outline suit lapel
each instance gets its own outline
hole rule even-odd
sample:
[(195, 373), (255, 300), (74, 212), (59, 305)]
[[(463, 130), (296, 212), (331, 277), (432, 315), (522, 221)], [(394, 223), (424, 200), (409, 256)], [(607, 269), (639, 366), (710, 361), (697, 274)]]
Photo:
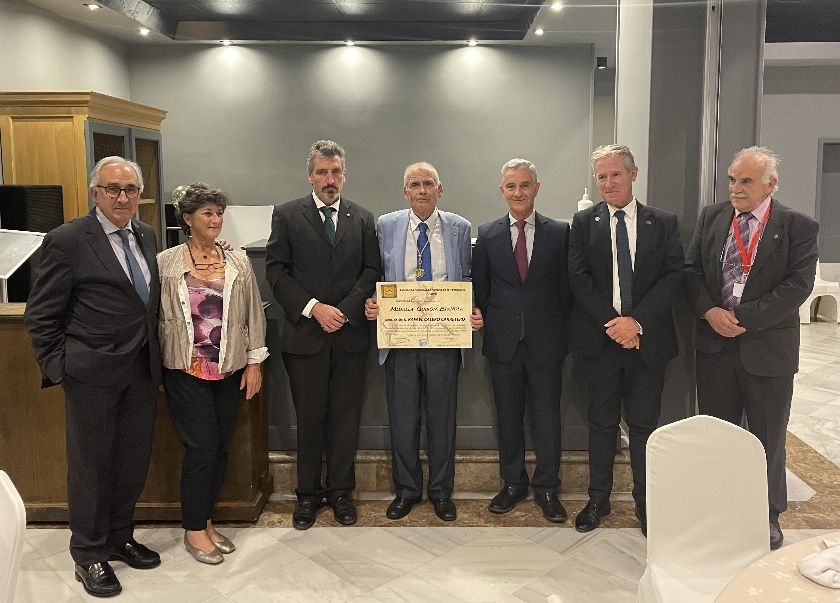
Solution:
[(460, 281), (462, 277), (460, 266), (458, 250), (459, 228), (457, 225), (450, 223), (449, 219), (439, 210), (438, 217), (441, 227), (447, 274), (447, 278), (451, 281)]
[(510, 217), (507, 213), (503, 218), (496, 223), (497, 234), (500, 239), (498, 247), (500, 258), (500, 269), (506, 271), (514, 277), (517, 281), (521, 282), (518, 269), (513, 251), (513, 245), (511, 233)]
[(407, 250), (406, 243), (409, 226), (410, 218), (409, 214), (410, 210), (405, 210), (397, 215), (393, 223), (391, 224), (393, 240), (393, 252), (390, 261), (390, 271), (395, 277), (394, 281), (403, 281), (405, 277), (405, 262)]
[[(315, 232), (328, 244), (330, 244), (326, 234), (326, 228), (321, 213), (315, 204), (315, 202), (311, 195), (301, 200), (300, 209), (303, 216), (310, 224)], [(338, 231), (341, 227), (341, 217), (338, 221), (339, 227), (336, 233), (336, 242), (338, 239)], [(342, 206), (345, 204), (342, 202)]]
[(534, 271), (542, 265), (542, 261), (548, 241), (549, 232), (546, 226), (548, 219), (535, 211), (535, 226), (533, 246), (526, 276), (526, 283), (529, 278), (533, 278)]
[(711, 249), (714, 255), (712, 263), (715, 282), (722, 283), (722, 268), (721, 259), (728, 237), (734, 211), (730, 203), (726, 203), (727, 207), (723, 207), (713, 222), (711, 232)]
[(654, 215), (648, 208), (637, 201), (636, 234), (636, 244), (634, 268), (634, 273), (643, 265), (646, 259), (654, 250), (654, 245), (656, 238), (654, 235), (657, 226)]
[(140, 300), (129, 278), (126, 274), (117, 258), (113, 248), (95, 214), (95, 207), (86, 218), (87, 222), (86, 232), (88, 245), (89, 243), (95, 256), (101, 263), (113, 280), (121, 285), (127, 294), (135, 297)]
[(146, 262), (150, 276), (149, 290), (150, 300), (155, 299), (157, 288), (159, 285), (159, 278), (156, 273), (156, 241), (147, 238), (138, 220), (132, 218), (132, 226), (133, 230), (136, 235), (136, 239)]
[(339, 213), (334, 246), (338, 245), (347, 232), (352, 231), (352, 225), (357, 216), (357, 212), (355, 206), (348, 200), (341, 198)]

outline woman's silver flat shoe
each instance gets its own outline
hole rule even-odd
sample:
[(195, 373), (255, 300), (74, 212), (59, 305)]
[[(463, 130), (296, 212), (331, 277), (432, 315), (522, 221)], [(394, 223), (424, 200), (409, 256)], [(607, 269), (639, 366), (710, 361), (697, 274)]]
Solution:
[(222, 539), (221, 541), (211, 540), (219, 551), (224, 554), (230, 554), (236, 550), (236, 546), (231, 540), (226, 537), (219, 534)]
[(202, 563), (214, 565), (221, 563), (224, 559), (223, 555), (217, 547), (211, 552), (207, 554), (189, 543), (186, 533), (184, 536), (184, 544), (187, 551), (197, 561)]

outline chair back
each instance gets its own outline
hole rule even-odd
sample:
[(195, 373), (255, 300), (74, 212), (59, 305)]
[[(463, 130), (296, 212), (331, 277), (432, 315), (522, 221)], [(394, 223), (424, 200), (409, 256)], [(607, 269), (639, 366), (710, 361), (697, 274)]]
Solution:
[(26, 525), (26, 515), (24, 503), (13, 483), (5, 471), (0, 470), (0, 600), (4, 603), (13, 603), (21, 559)]
[(648, 540), (647, 545), (647, 568), (640, 587), (639, 601), (670, 599), (651, 596), (650, 592), (685, 591), (680, 600), (710, 600), (740, 570), (769, 552), (768, 499), (765, 452), (759, 440), (746, 430), (714, 417), (698, 415), (658, 428), (649, 438), (646, 451)]

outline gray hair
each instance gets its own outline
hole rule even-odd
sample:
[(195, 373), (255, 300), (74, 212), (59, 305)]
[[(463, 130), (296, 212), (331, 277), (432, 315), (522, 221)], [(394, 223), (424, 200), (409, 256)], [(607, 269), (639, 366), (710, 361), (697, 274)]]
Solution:
[(591, 165), (594, 173), (597, 162), (612, 156), (619, 156), (623, 158), (625, 168), (631, 172), (636, 166), (634, 156), (627, 145), (609, 144), (597, 147), (591, 154)]
[(407, 166), (404, 172), (404, 186), (407, 186), (410, 172), (417, 170), (421, 170), (429, 172), (432, 174), (435, 180), (436, 184), (440, 183), (439, 175), (436, 169), (429, 162), (419, 162), (413, 163)]
[(747, 156), (755, 156), (764, 164), (763, 184), (768, 184), (771, 178), (776, 178), (777, 184), (774, 190), (778, 190), (778, 167), (781, 161), (777, 153), (767, 147), (761, 146), (753, 146), (742, 149), (734, 154), (732, 163)]
[(126, 165), (134, 171), (137, 177), (138, 185), (142, 192), (144, 186), (142, 172), (138, 164), (120, 156), (108, 156), (98, 161), (94, 167), (90, 174), (90, 182), (89, 187), (93, 188), (100, 185), (99, 179), (102, 168), (109, 165)]
[(173, 203), (175, 211), (175, 216), (179, 225), (185, 233), (189, 235), (190, 229), (183, 218), (184, 214), (191, 214), (210, 203), (217, 205), (224, 211), (229, 201), (226, 195), (219, 189), (210, 188), (209, 186), (201, 182), (195, 182), (185, 187), (181, 185), (173, 191)]
[(535, 182), (539, 180), (537, 170), (534, 164), (530, 160), (519, 158), (515, 158), (506, 162), (501, 168), (500, 173), (503, 181), (506, 172), (516, 170), (527, 168), (531, 173)]
[(314, 162), (316, 157), (340, 157), (342, 169), (346, 169), (345, 162), (345, 150), (337, 143), (331, 140), (319, 140), (312, 144), (308, 150), (307, 161), (307, 172), (311, 174), (314, 168)]

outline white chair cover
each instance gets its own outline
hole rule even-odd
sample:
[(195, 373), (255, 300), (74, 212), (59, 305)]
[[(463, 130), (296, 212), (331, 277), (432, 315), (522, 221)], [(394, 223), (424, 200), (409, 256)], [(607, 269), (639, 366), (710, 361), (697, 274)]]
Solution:
[(13, 603), (16, 588), (18, 572), (21, 560), (26, 524), (26, 516), (24, 503), (10, 478), (4, 471), (0, 470), (0, 601), (7, 603)]
[(800, 306), (799, 311), (800, 324), (807, 324), (811, 322), (811, 303), (816, 299), (823, 296), (833, 297), (836, 303), (837, 317), (838, 324), (840, 324), (840, 283), (832, 281), (826, 281), (821, 278), (820, 263), (817, 261), (814, 288), (804, 303)]
[(714, 417), (699, 415), (661, 427), (650, 436), (646, 449), (648, 538), (646, 569), (640, 581), (637, 599), (638, 603), (676, 603), (711, 602), (733, 576), (755, 560), (769, 553), (768, 500), (765, 453), (760, 441), (746, 430)]

